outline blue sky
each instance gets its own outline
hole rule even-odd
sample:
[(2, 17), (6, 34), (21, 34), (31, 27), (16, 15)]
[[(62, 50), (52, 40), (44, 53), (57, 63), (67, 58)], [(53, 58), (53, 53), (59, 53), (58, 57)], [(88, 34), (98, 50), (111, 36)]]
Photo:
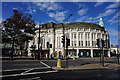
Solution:
[(108, 30), (108, 31), (110, 35), (110, 43), (114, 45), (118, 44), (118, 3), (116, 2), (2, 2), (2, 20), (6, 20), (5, 19), (10, 17), (13, 13), (12, 9), (16, 9), (22, 12), (23, 13), (31, 14), (36, 23), (39, 23), (41, 20), (41, 23), (45, 23), (52, 22), (52, 21), (56, 23), (66, 23), (62, 21), (72, 13), (73, 15), (69, 18), (69, 22), (89, 22), (97, 24), (99, 23), (99, 18), (102, 17), (105, 25), (105, 29)]

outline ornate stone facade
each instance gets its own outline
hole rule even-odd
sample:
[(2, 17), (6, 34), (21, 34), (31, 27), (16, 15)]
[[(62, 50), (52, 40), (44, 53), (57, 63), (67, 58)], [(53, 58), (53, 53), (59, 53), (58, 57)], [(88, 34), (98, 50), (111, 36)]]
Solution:
[[(69, 23), (65, 24), (59, 23), (61, 24), (56, 24), (52, 22), (50, 23), (42, 24), (40, 31), (40, 38), (41, 36), (40, 43), (41, 41), (40, 45), (42, 45), (42, 51), (41, 55), (44, 56), (47, 54), (50, 56), (53, 52), (55, 57), (59, 55), (55, 55), (60, 52), (61, 52), (62, 55), (65, 56), (65, 52), (63, 47), (63, 43), (61, 43), (63, 34), (63, 26), (64, 28), (64, 32), (65, 30), (64, 34), (66, 35), (66, 37), (70, 39), (70, 46), (68, 48), (68, 52), (69, 56), (74, 53), (76, 57), (96, 57), (100, 56), (101, 50), (101, 49), (97, 47), (96, 43), (96, 39), (101, 38), (107, 42), (105, 43), (109, 43), (109, 35), (108, 31), (105, 30), (104, 27), (97, 24), (91, 23), (81, 22)], [(29, 55), (31, 54), (31, 50), (33, 50), (29, 47), (34, 44), (35, 46), (36, 44), (36, 50), (35, 48), (36, 52), (38, 49), (37, 44), (38, 46), (38, 42), (39, 30), (36, 30), (36, 35), (34, 36), (34, 40), (30, 41), (28, 51), (29, 49)], [(110, 55), (109, 48), (104, 48), (104, 54), (105, 56), (109, 56), (110, 58)], [(47, 43), (48, 41), (51, 45), (52, 43), (52, 48), (47, 48)]]

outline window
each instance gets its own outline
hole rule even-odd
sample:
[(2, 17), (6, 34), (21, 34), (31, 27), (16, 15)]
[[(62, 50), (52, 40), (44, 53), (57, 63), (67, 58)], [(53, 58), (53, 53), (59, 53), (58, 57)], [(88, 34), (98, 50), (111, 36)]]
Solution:
[(92, 40), (93, 38), (93, 33), (92, 35)]
[(86, 47), (87, 45), (87, 40), (86, 42)]
[(86, 28), (85, 27), (84, 31), (88, 31), (90, 29)]
[(66, 37), (69, 38), (69, 34), (67, 32)]
[(83, 46), (83, 41), (81, 41), (81, 46)]
[(94, 46), (94, 42), (92, 40), (92, 46)]
[(45, 48), (45, 39), (43, 39), (43, 42), (42, 47)]
[(88, 41), (89, 39), (89, 32), (88, 34)]
[(96, 34), (94, 32), (94, 39), (96, 39), (96, 35), (95, 37)]
[(88, 46), (90, 46), (90, 41), (88, 41)]
[(85, 34), (85, 38), (87, 38), (87, 34)]
[(82, 31), (84, 29), (82, 28), (78, 28), (78, 31)]
[(72, 40), (73, 38), (73, 33), (72, 35)]
[(72, 42), (72, 47), (73, 45), (73, 40)]
[(80, 32), (78, 35), (78, 38), (80, 38)]
[(82, 41), (79, 41), (79, 45), (80, 47), (80, 42)]
[(83, 33), (81, 33), (81, 40), (83, 37)]
[(76, 46), (76, 41), (74, 41), (74, 46)]
[(59, 40), (57, 36), (57, 47), (59, 46), (58, 42), (59, 43), (58, 39)]
[(74, 34), (74, 38), (76, 38), (76, 34)]
[(60, 40), (60, 36), (59, 39), (59, 47), (61, 47), (60, 42), (61, 44)]

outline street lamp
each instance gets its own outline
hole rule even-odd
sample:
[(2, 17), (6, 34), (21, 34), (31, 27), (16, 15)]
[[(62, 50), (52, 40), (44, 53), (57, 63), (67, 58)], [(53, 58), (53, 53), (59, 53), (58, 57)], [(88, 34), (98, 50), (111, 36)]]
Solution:
[(71, 15), (72, 16), (74, 14), (70, 14), (67, 19), (62, 20), (65, 21), (68, 23), (68, 21)]
[[(67, 58), (68, 54), (68, 47), (66, 46), (66, 56), (65, 54), (66, 58), (66, 67), (68, 67), (68, 56)], [(67, 17), (69, 18), (67, 18), (62, 21), (66, 21), (68, 24), (68, 21), (71, 15), (72, 16), (74, 14), (71, 14)], [(63, 34), (65, 37), (65, 28), (63, 24)], [(65, 44), (67, 42), (63, 41), (66, 42), (62, 45), (66, 45)], [(65, 46), (64, 47), (64, 52), (65, 50)], [(65, 39), (66, 41), (66, 36)]]
[(38, 43), (38, 49), (37, 58), (39, 61), (40, 57), (40, 31), (41, 27), (40, 29), (41, 23), (41, 21), (38, 28), (39, 32)]

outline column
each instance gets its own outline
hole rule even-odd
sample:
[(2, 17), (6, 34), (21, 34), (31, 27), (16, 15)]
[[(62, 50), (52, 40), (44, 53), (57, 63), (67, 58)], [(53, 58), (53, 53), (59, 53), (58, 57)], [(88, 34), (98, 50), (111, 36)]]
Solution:
[(70, 36), (69, 34), (70, 40), (70, 46), (72, 46), (72, 39), (71, 30), (70, 32)]
[(93, 49), (91, 49), (91, 56), (93, 59)]
[(92, 47), (92, 33), (90, 31), (90, 38), (89, 36), (90, 40), (90, 47)]
[[(96, 41), (98, 33), (96, 33), (95, 37), (96, 35), (95, 42), (95, 43), (98, 41)], [(97, 47), (97, 45), (94, 46)]]
[(78, 34), (78, 31), (76, 34), (76, 46), (79, 46)]
[(85, 32), (83, 32), (83, 47), (85, 47)]
[[(63, 45), (63, 43), (61, 44), (62, 50), (62, 55), (64, 58), (64, 53), (65, 53)], [(61, 42), (62, 40), (62, 36), (65, 34), (62, 34), (61, 37)], [(62, 28), (62, 30), (63, 30), (63, 29)], [(70, 43), (71, 43), (71, 42), (70, 41)]]
[(110, 57), (110, 49), (108, 49), (108, 57)]
[(77, 47), (77, 58), (79, 58), (78, 53), (79, 53), (79, 49)]

